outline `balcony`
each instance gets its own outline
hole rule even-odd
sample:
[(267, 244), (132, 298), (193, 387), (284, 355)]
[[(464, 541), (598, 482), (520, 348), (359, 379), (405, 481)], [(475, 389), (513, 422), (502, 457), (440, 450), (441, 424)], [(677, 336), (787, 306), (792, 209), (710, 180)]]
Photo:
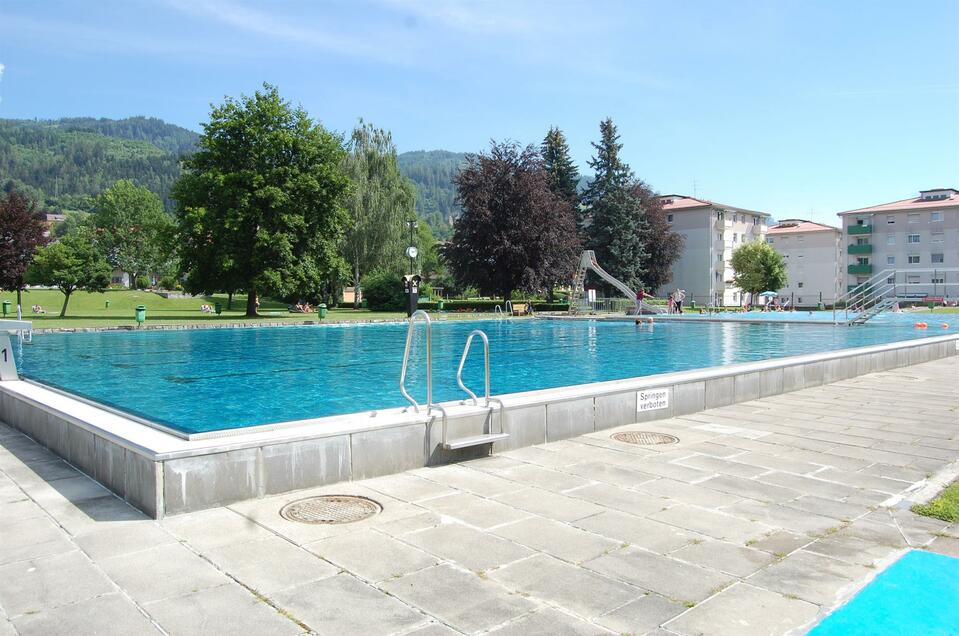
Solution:
[(850, 244), (848, 247), (848, 254), (871, 254), (873, 251), (873, 245), (869, 244)]
[(850, 235), (863, 235), (872, 233), (872, 225), (851, 225), (847, 227), (847, 233)]
[(867, 275), (872, 273), (872, 264), (850, 264), (847, 269), (848, 273), (854, 275)]
[(751, 230), (752, 234), (756, 235), (760, 235), (764, 226), (761, 224), (754, 224), (751, 228)]

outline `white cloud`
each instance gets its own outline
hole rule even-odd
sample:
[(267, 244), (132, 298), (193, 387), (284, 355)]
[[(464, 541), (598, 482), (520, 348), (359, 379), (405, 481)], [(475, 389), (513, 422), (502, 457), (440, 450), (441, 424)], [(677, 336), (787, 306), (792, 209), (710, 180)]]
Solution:
[[(5, 65), (2, 63), (0, 63), (0, 82), (2, 82), (3, 72), (4, 74), (5, 69)], [(0, 94), (0, 102), (2, 102), (2, 94)]]

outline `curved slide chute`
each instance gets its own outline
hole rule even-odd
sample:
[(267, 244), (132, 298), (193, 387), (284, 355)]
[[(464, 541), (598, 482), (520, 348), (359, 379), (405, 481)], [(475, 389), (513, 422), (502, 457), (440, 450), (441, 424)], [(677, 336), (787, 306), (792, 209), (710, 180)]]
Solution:
[(587, 270), (591, 270), (601, 278), (616, 288), (628, 298), (636, 303), (636, 307), (628, 313), (634, 314), (653, 313), (651, 314), (664, 313), (662, 309), (636, 299), (636, 293), (630, 287), (607, 272), (599, 265), (593, 250), (585, 250), (581, 256), (577, 273), (574, 280), (573, 289), (573, 298), (569, 309), (574, 312), (583, 303), (585, 278)]

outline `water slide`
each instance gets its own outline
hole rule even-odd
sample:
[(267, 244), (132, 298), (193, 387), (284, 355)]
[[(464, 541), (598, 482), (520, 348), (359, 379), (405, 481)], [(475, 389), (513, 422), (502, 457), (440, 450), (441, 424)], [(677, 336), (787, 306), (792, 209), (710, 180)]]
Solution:
[(574, 282), (574, 298), (578, 299), (582, 298), (586, 271), (591, 270), (604, 280), (616, 288), (628, 298), (636, 302), (636, 308), (629, 313), (639, 314), (648, 313), (655, 314), (664, 313), (664, 309), (637, 300), (635, 292), (623, 282), (617, 279), (603, 269), (598, 263), (593, 250), (585, 250), (581, 256), (579, 267)]

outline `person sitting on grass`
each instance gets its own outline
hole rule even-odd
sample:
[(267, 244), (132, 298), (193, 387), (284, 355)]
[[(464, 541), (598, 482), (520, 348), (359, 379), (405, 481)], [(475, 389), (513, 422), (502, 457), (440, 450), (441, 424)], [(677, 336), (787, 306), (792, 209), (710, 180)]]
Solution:
[(213, 313), (214, 311), (213, 307), (208, 304), (204, 304), (200, 306), (200, 311), (204, 313)]
[(41, 305), (33, 305), (32, 308), (32, 312), (35, 314), (43, 315), (47, 313), (46, 312), (42, 307)]

